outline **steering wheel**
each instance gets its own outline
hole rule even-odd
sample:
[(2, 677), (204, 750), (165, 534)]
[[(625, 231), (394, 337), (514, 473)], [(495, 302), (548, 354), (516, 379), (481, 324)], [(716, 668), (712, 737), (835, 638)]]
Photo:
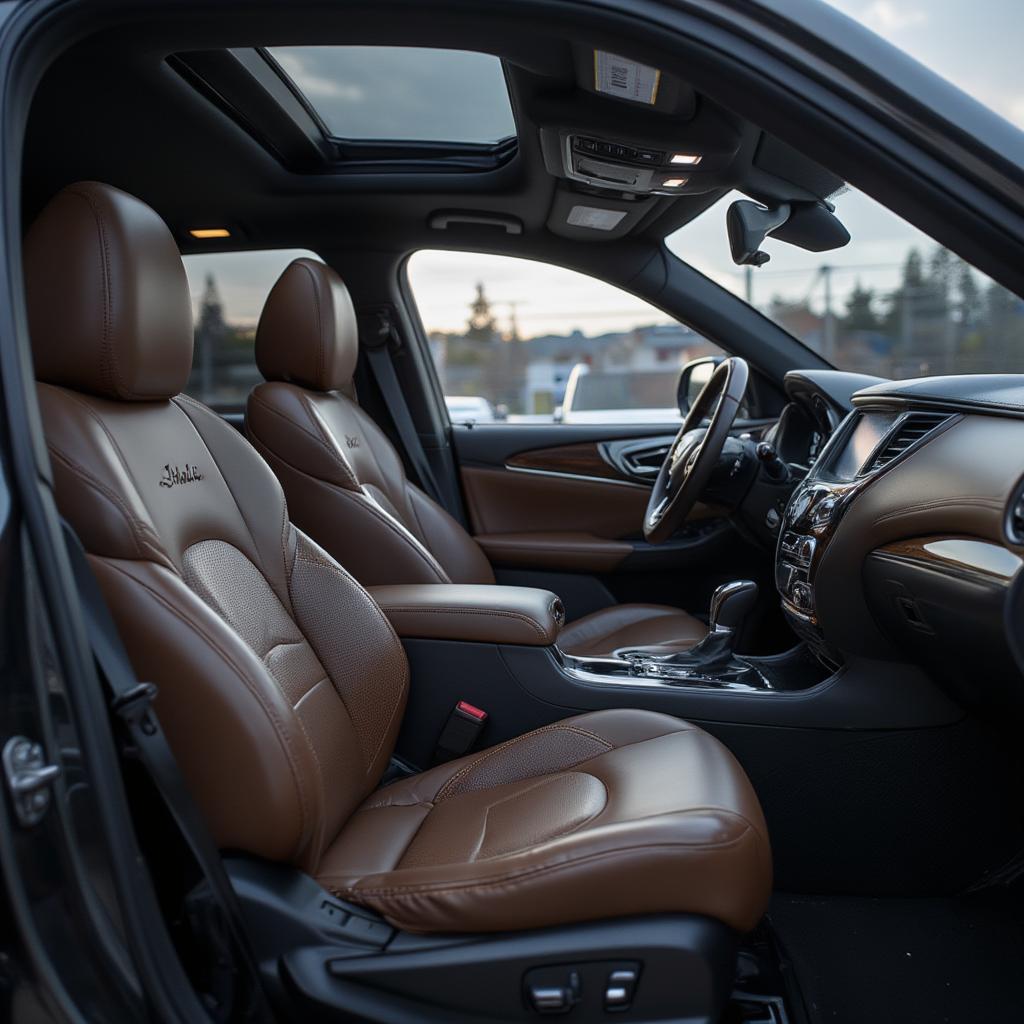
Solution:
[[(644, 518), (643, 531), (646, 541), (655, 544), (668, 540), (684, 521), (707, 484), (720, 456), (745, 394), (749, 375), (748, 363), (740, 357), (728, 357), (720, 363), (691, 406), (657, 476)], [(700, 425), (708, 415), (711, 420), (706, 430)]]

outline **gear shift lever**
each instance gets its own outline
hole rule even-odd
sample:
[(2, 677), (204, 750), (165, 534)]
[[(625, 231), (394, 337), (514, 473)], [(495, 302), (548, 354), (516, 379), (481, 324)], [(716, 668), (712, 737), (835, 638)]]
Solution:
[(739, 580), (718, 587), (712, 596), (709, 620), (709, 632), (701, 642), (689, 650), (675, 652), (667, 656), (639, 650), (621, 652), (637, 675), (659, 677), (682, 682), (691, 678), (732, 680), (757, 673), (752, 667), (735, 658), (735, 649), (744, 620), (756, 603), (758, 592), (757, 584), (748, 580)]
[(724, 633), (737, 634), (741, 628), (744, 621), (756, 603), (758, 592), (757, 584), (749, 580), (739, 580), (717, 587), (711, 599), (709, 623), (711, 633)]

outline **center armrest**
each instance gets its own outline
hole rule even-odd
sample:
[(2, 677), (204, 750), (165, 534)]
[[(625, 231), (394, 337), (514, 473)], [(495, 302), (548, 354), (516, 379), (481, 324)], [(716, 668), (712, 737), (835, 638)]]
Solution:
[(494, 585), (450, 584), (408, 584), (370, 587), (369, 592), (380, 606), (401, 638), (453, 640), (469, 642), (539, 646), (553, 646), (565, 621), (565, 612), (561, 601), (553, 592), (535, 588)]

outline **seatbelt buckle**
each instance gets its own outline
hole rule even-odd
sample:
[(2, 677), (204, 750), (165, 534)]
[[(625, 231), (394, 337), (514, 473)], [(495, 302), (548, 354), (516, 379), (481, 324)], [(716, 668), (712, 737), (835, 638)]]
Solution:
[(130, 729), (138, 727), (147, 735), (153, 735), (156, 731), (156, 723), (149, 714), (158, 689), (154, 683), (140, 682), (121, 693), (111, 701), (111, 708)]
[(450, 714), (436, 744), (433, 759), (434, 764), (462, 756), (469, 752), (475, 744), (488, 718), (488, 713), (464, 700), (460, 700)]

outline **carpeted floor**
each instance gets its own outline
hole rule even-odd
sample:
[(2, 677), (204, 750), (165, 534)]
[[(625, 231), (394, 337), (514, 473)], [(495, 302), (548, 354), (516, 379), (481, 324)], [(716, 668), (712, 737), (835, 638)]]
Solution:
[(877, 899), (775, 895), (768, 918), (784, 955), (791, 963), (810, 1024), (1005, 1024), (1024, 1021), (1024, 916), (1020, 902), (1004, 888), (977, 895), (928, 899)]

